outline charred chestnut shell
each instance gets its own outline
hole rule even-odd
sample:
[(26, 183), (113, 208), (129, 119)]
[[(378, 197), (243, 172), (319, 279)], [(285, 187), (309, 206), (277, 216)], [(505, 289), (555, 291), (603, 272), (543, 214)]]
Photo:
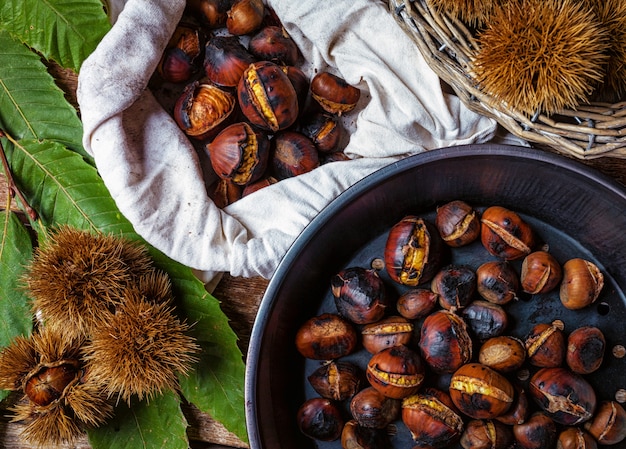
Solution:
[(436, 372), (441, 373), (451, 373), (472, 359), (472, 341), (467, 329), (466, 324), (460, 316), (448, 311), (442, 310), (434, 312), (425, 319), (421, 328), (419, 346), (422, 355), (428, 366)]
[(374, 323), (382, 318), (388, 305), (387, 293), (383, 282), (375, 270), (358, 267), (351, 267), (340, 271), (331, 278), (331, 289), (338, 312), (352, 322), (358, 324)]

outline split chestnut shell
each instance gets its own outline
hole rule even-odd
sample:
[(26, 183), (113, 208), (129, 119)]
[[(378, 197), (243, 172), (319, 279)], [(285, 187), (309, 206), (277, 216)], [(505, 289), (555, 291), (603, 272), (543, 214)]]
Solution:
[(212, 138), (223, 129), (233, 115), (236, 103), (235, 97), (230, 93), (212, 84), (196, 81), (187, 85), (175, 104), (174, 111), (174, 118), (179, 127), (189, 136), (199, 140)]

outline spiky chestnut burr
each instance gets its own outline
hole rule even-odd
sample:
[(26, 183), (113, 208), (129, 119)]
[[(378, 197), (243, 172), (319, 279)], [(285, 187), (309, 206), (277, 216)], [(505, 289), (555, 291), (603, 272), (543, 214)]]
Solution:
[(485, 28), (478, 36), (479, 48), (472, 62), (472, 71), (478, 84), (483, 91), (506, 103), (510, 107), (531, 116), (538, 112), (553, 114), (564, 108), (576, 108), (579, 104), (588, 102), (593, 90), (603, 78), (607, 55), (608, 42), (606, 30), (599, 22), (594, 13), (575, 0), (511, 0), (495, 10)]
[(480, 26), (486, 23), (495, 8), (500, 7), (504, 0), (427, 0), (427, 5), (431, 8), (439, 12), (444, 12), (453, 17), (458, 18), (470, 26)]

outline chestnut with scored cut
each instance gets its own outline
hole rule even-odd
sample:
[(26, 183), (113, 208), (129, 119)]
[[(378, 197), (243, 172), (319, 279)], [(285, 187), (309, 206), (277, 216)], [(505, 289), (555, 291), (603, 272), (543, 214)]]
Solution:
[(237, 94), (241, 111), (252, 124), (273, 132), (287, 128), (295, 122), (298, 116), (299, 110), (297, 94), (292, 83), (287, 75), (279, 66), (269, 61), (261, 61), (250, 64), (244, 72), (237, 87)]
[(559, 433), (556, 449), (597, 449), (597, 443), (593, 437), (589, 433), (582, 429), (577, 427), (568, 427)]
[(313, 398), (306, 401), (299, 408), (297, 414), (297, 423), (300, 430), (303, 434), (310, 438), (323, 441), (333, 441), (339, 439), (345, 423), (341, 410), (335, 402), (325, 398)]
[(474, 299), (474, 295), (476, 291), (476, 274), (470, 267), (463, 265), (450, 265), (440, 269), (431, 281), (431, 290), (439, 295), (439, 303), (442, 308), (453, 311), (456, 311), (465, 307)]
[(567, 309), (574, 310), (578, 310), (586, 307), (595, 302), (599, 296), (604, 286), (604, 277), (601, 271), (593, 262), (579, 258), (575, 258), (567, 261), (563, 266), (563, 277), (559, 292), (559, 297), (562, 303)]
[(215, 36), (208, 40), (205, 46), (205, 53), (203, 65), (206, 77), (212, 82), (218, 85), (228, 87), (233, 87), (237, 86), (244, 72), (256, 59), (252, 56), (235, 36)]
[(195, 73), (198, 69), (196, 62), (202, 51), (203, 40), (203, 36), (197, 28), (190, 25), (183, 24), (179, 24), (174, 32), (165, 50), (157, 67), (157, 71), (166, 82), (178, 83), (188, 81)]
[(551, 324), (541, 323), (535, 325), (525, 339), (525, 345), (527, 352), (527, 360), (533, 365), (539, 367), (557, 367), (562, 365), (565, 358), (566, 346), (566, 339), (563, 332), (564, 324), (561, 320), (554, 320)]
[(439, 295), (426, 288), (416, 288), (414, 289), (410, 289), (400, 295), (396, 303), (397, 310), (400, 315), (410, 320), (415, 320), (423, 318), (432, 313), (438, 303)]
[(420, 332), (419, 348), (426, 363), (432, 370), (438, 373), (451, 373), (470, 361), (472, 357), (472, 340), (468, 332), (466, 324), (462, 318), (451, 312), (443, 310), (439, 310), (426, 317), (422, 325)]
[(385, 268), (391, 279), (401, 284), (413, 287), (432, 280), (443, 264), (444, 259), (447, 255), (444, 250), (445, 245), (433, 224), (420, 217), (410, 215), (405, 217), (391, 227), (387, 237), (384, 253)]
[(425, 367), (419, 354), (406, 346), (402, 345), (385, 349), (373, 355), (368, 363), (366, 371), (366, 376), (372, 387), (376, 389), (384, 395), (391, 398), (400, 399), (413, 394), (418, 391), (425, 379)]
[(591, 421), (585, 423), (585, 429), (602, 445), (614, 445), (626, 440), (626, 412), (621, 404), (615, 401), (603, 401), (599, 404), (594, 416)]
[(207, 192), (209, 197), (218, 208), (222, 209), (242, 198), (242, 186), (234, 183), (231, 180), (219, 178), (208, 188)]
[(389, 302), (385, 286), (375, 269), (368, 269), (360, 267), (350, 267), (340, 271), (331, 278), (331, 291), (339, 314), (356, 324), (366, 324), (373, 323), (381, 319), (384, 315)]
[(562, 270), (561, 266), (554, 256), (545, 251), (535, 251), (525, 257), (521, 267), (520, 278), (522, 290), (530, 294), (539, 294), (549, 292), (558, 286), (562, 278)]
[(350, 412), (354, 419), (363, 427), (382, 429), (386, 427), (394, 421), (400, 416), (401, 402), (399, 399), (391, 398), (384, 395), (375, 388), (370, 386), (360, 391), (354, 395), (350, 402)]
[(490, 254), (505, 260), (514, 260), (519, 259), (531, 253), (535, 244), (535, 237), (534, 232), (528, 223), (527, 223), (515, 212), (500, 206), (490, 206), (482, 213), (481, 222), (481, 242)]
[(350, 354), (356, 349), (358, 342), (358, 335), (356, 330), (352, 324), (344, 318), (336, 314), (328, 313), (324, 313), (306, 321), (298, 330), (296, 334), (296, 346), (301, 355), (307, 358), (317, 360), (332, 360)]
[(373, 354), (390, 347), (400, 345), (407, 345), (412, 341), (414, 325), (405, 318), (400, 316), (389, 316), (373, 323), (365, 325), (361, 331), (363, 347), (369, 352)]
[(317, 73), (311, 81), (310, 88), (312, 98), (326, 111), (332, 114), (340, 115), (352, 111), (356, 106), (360, 98), (361, 93), (359, 89), (347, 83), (343, 78), (328, 72), (323, 71)]
[(576, 329), (569, 334), (567, 340), (566, 363), (570, 369), (576, 373), (583, 374), (589, 374), (599, 369), (603, 361), (606, 348), (606, 341), (603, 332), (598, 328), (594, 326), (584, 326)]
[(303, 118), (301, 125), (301, 132), (312, 140), (318, 150), (322, 152), (331, 152), (335, 150), (339, 143), (343, 130), (339, 121), (336, 116), (330, 114), (317, 112), (309, 115)]
[(470, 420), (467, 424), (460, 440), (461, 446), (465, 449), (509, 449), (514, 441), (512, 430), (511, 428), (496, 420)]
[(476, 269), (478, 294), (484, 299), (493, 303), (502, 305), (516, 299), (520, 285), (519, 277), (512, 265), (507, 261), (490, 261), (482, 264)]
[(456, 200), (437, 207), (436, 212), (435, 224), (442, 238), (449, 246), (454, 247), (464, 246), (478, 239), (480, 232), (480, 220), (478, 214), (470, 205), (460, 200)]
[(353, 363), (345, 361), (333, 361), (323, 364), (307, 377), (309, 382), (313, 388), (320, 396), (337, 401), (341, 401), (352, 397), (360, 390), (364, 374), (358, 366)]

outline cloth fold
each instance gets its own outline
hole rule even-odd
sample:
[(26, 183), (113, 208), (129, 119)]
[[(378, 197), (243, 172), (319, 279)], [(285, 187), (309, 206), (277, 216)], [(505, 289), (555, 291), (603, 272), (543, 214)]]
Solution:
[(112, 5), (115, 20), (112, 28), (80, 69), (77, 96), (83, 120), (85, 149), (94, 156), (98, 170), (120, 210), (145, 240), (173, 259), (205, 274), (205, 280), (224, 271), (236, 276), (269, 278), (294, 240), (318, 213), (347, 188), (378, 169), (409, 155), (440, 147), (486, 142), (495, 135), (496, 121), (470, 111), (455, 96), (445, 93), (436, 74), (429, 68), (412, 41), (397, 24), (382, 2), (375, 0), (356, 0), (349, 2), (302, 2), (298, 0), (268, 0), (267, 5), (273, 9), (299, 48), (305, 60), (303, 70), (311, 76), (317, 71), (325, 70), (339, 75), (362, 92), (357, 109), (349, 115), (350, 136), (344, 150), (351, 160), (325, 164), (309, 173), (274, 184), (249, 195), (221, 210), (207, 196), (200, 159), (194, 147), (147, 87), (164, 49), (184, 11), (185, 0), (126, 0)]

